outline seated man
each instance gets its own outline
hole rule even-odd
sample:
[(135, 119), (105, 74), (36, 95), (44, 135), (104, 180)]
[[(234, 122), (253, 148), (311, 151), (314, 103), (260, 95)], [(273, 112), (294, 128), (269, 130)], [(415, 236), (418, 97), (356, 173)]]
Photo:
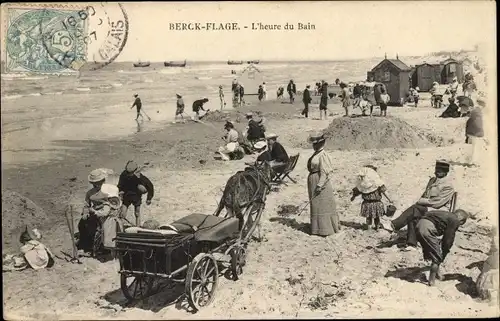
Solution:
[(246, 165), (258, 165), (262, 163), (263, 161), (267, 161), (270, 162), (271, 160), (271, 156), (267, 149), (267, 143), (263, 141), (259, 141), (253, 145), (254, 150), (258, 153), (258, 157), (257, 155), (255, 162), (245, 162)]
[[(442, 281), (442, 276), (439, 270), (440, 265), (445, 259), (454, 243), (455, 235), (459, 227), (464, 224), (469, 216), (469, 214), (463, 210), (459, 209), (453, 212), (436, 210), (427, 212), (420, 220), (417, 225), (417, 238), (422, 247), (424, 260), (431, 261), (430, 274), (428, 281), (429, 286), (434, 286), (436, 278)], [(437, 238), (442, 235), (442, 239)]]
[(261, 124), (253, 119), (253, 113), (248, 113), (247, 112), (246, 117), (248, 121), (247, 132), (247, 138), (249, 142), (253, 144), (258, 141), (265, 138), (263, 127)]
[(397, 218), (391, 221), (391, 227), (392, 231), (397, 231), (407, 225), (407, 237), (405, 249), (408, 250), (415, 250), (417, 245), (416, 232), (416, 225), (421, 217), (425, 215), (429, 207), (435, 209), (439, 209), (449, 203), (455, 191), (449, 182), (447, 177), (450, 166), (448, 163), (441, 161), (436, 161), (435, 172), (435, 176), (430, 179), (424, 192), (418, 202), (407, 209)]
[(262, 156), (270, 159), (269, 165), (270, 164), (272, 168), (281, 167), (285, 165), (289, 161), (289, 157), (283, 146), (277, 142), (278, 135), (273, 133), (269, 133), (266, 137), (268, 144), (268, 150), (269, 156)]

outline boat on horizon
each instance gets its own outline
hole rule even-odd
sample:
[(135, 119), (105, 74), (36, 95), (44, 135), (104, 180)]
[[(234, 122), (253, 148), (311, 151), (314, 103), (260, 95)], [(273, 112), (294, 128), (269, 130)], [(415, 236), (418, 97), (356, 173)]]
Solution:
[(148, 67), (150, 66), (150, 62), (143, 62), (139, 61), (139, 62), (133, 64), (134, 67)]
[(239, 60), (241, 61), (228, 60), (227, 63), (229, 65), (239, 65), (243, 64), (243, 61)]
[(167, 67), (185, 67), (186, 65), (186, 60), (182, 61), (172, 61), (164, 62), (164, 66)]
[(258, 60), (250, 60), (252, 61), (247, 61), (247, 64), (259, 64), (260, 61)]

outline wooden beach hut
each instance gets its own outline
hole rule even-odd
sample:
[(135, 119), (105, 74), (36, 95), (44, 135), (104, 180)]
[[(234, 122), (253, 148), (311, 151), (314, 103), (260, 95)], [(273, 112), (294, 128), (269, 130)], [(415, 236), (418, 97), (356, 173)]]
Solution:
[(457, 77), (459, 82), (463, 82), (464, 78), (463, 65), (462, 63), (450, 57), (446, 60), (442, 62), (443, 68), (441, 72), (441, 83), (446, 84), (450, 84), (455, 76)]
[(412, 87), (414, 88), (418, 86), (421, 91), (425, 92), (429, 91), (432, 87), (433, 82), (441, 83), (441, 74), (443, 66), (440, 64), (432, 64), (424, 62), (423, 64), (416, 65), (415, 70), (412, 76)]
[(410, 84), (410, 80), (409, 76), (411, 71), (411, 68), (397, 58), (395, 59), (388, 59), (386, 58), (374, 67), (367, 75), (368, 80), (372, 80), (376, 82), (383, 83), (387, 89), (387, 92), (391, 98), (389, 104), (394, 105), (402, 106), (406, 97), (409, 92)]
[[(255, 65), (251, 64), (242, 70), (241, 74), (237, 76), (238, 82), (242, 84), (245, 90), (245, 95), (258, 95), (258, 87), (265, 81), (263, 73)], [(267, 86), (268, 96), (270, 90), (269, 86)]]

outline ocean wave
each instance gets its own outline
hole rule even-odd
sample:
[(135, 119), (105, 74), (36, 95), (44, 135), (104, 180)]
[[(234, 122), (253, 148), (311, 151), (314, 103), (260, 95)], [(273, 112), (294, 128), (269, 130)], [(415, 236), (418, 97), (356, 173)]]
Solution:
[(8, 100), (17, 99), (23, 97), (23, 95), (15, 94), (17, 95), (5, 95), (1, 98)]
[(124, 85), (121, 83), (113, 83), (112, 86), (116, 88), (116, 87), (120, 87)]
[(202, 80), (208, 80), (213, 78), (209, 76), (208, 76), (195, 76), (195, 79)]
[(91, 88), (87, 87), (76, 87), (75, 89), (76, 91), (87, 92), (91, 90)]

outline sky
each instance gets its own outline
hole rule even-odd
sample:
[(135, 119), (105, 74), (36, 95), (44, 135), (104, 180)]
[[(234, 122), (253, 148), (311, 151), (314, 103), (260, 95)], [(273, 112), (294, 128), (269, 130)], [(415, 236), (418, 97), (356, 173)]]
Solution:
[[(160, 3), (148, 2), (123, 4), (129, 20), (127, 44), (115, 61), (153, 61), (186, 60), (195, 61), (257, 60), (337, 60), (382, 57), (386, 52), (389, 57), (419, 55), (439, 51), (469, 50), (479, 43), (487, 45), (492, 51), (496, 51), (496, 10), (494, 1), (408, 1), (404, 2), (380, 1), (349, 2), (269, 1), (265, 2), (186, 2)], [(170, 23), (217, 23), (236, 22), (242, 30), (228, 31), (208, 31), (204, 30), (190, 31), (169, 30)], [(251, 30), (251, 23), (259, 23), (270, 25), (294, 24), (296, 30)], [(119, 17), (117, 4), (104, 4), (110, 18)], [(316, 30), (297, 30), (297, 23), (314, 24)], [(108, 31), (102, 26), (95, 30), (101, 40)], [(90, 26), (89, 33), (94, 29), (95, 21)], [(101, 12), (98, 3), (91, 3)], [(1, 19), (6, 20), (3, 11)], [(3, 59), (5, 50), (1, 50)], [(95, 51), (95, 47), (88, 50)]]
[[(228, 59), (243, 60), (255, 59), (268, 60), (322, 60), (353, 59), (383, 56), (387, 52), (389, 56), (419, 55), (444, 50), (472, 49), (478, 42), (496, 42), (495, 3), (483, 1), (403, 2), (325, 2), (293, 1), (295, 2), (190, 3), (125, 3), (124, 7), (129, 16), (129, 41), (117, 60), (128, 61), (140, 59), (154, 61), (173, 60), (224, 60)], [(255, 31), (243, 28), (239, 31), (169, 31), (169, 24), (176, 22), (237, 22), (242, 26), (260, 22), (264, 24), (311, 23), (315, 25), (315, 30), (271, 31)]]

